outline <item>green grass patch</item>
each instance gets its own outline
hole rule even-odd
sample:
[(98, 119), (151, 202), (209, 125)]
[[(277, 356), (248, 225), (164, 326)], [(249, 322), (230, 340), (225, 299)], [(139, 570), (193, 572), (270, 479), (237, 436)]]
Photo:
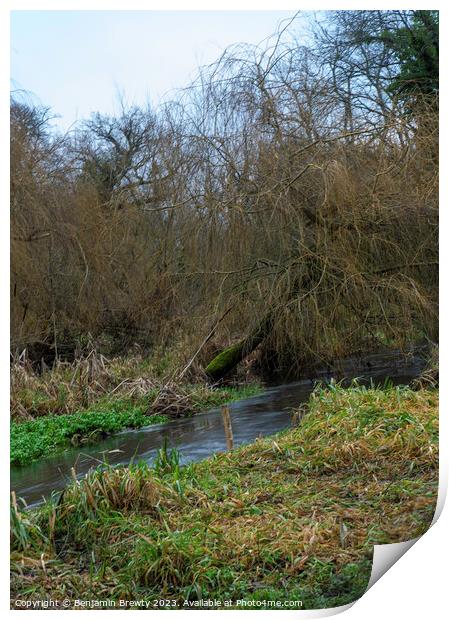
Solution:
[(423, 534), (432, 520), (438, 491), (438, 393), (434, 389), (415, 391), (406, 388), (368, 389), (357, 387), (345, 390), (333, 387), (315, 391), (310, 400), (309, 410), (300, 426), (198, 463), (180, 466), (176, 451), (162, 447), (153, 469), (144, 464), (93, 471), (79, 484), (68, 486), (60, 502), (53, 498), (38, 510), (24, 512), (13, 505), (12, 532), (12, 596), (21, 599), (69, 598), (149, 601), (171, 599), (181, 608), (207, 598), (233, 601), (232, 608), (269, 609), (278, 601), (283, 609), (289, 608), (286, 601), (302, 601), (301, 609), (332, 607), (354, 601), (364, 593), (370, 576), (373, 545), (404, 541)]

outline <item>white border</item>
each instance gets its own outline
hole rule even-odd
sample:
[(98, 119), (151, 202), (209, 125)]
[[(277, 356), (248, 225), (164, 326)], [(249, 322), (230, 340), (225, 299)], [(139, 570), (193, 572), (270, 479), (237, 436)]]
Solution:
[[(433, 619), (441, 618), (448, 607), (446, 603), (449, 518), (449, 510), (445, 509), (436, 523), (363, 597), (353, 605), (340, 609), (348, 620), (379, 618), (379, 614), (387, 612), (389, 617), (416, 619), (426, 616)], [(1, 321), (0, 392), (3, 406), (1, 420), (4, 445), (2, 452), (2, 480), (4, 491), (1, 514), (1, 530), (5, 537), (1, 567), (1, 591), (0, 606), (9, 613), (9, 561), (6, 537), (9, 530), (9, 503), (6, 498), (6, 490), (9, 486), (8, 448), (9, 426), (9, 336), (7, 327), (9, 323), (9, 216), (7, 206), (9, 202), (9, 68), (7, 62), (2, 62), (2, 89), (0, 123), (0, 135), (4, 137), (1, 143), (1, 162), (0, 256), (3, 287), (2, 288)], [(216, 1), (212, 7), (210, 2), (189, 0), (188, 4), (173, 0), (158, 1), (130, 0), (123, 2), (107, 0), (80, 0), (76, 1), (48, 0), (39, 2), (6, 0), (0, 6), (0, 31), (1, 59), (9, 59), (9, 10), (259, 10), (277, 10), (374, 9), (402, 9), (423, 8), (422, 3), (397, 1), (393, 4), (373, 2), (366, 6), (353, 2), (297, 2), (285, 1), (277, 5), (271, 0), (246, 1), (242, 0)], [(438, 511), (441, 511), (447, 487), (449, 466), (447, 409), (448, 399), (447, 375), (448, 330), (445, 319), (449, 314), (446, 282), (443, 276), (448, 268), (449, 243), (440, 243), (441, 267), (441, 286), (440, 373), (443, 378), (441, 382), (440, 431), (440, 493)], [(441, 92), (441, 137), (446, 148), (448, 144), (447, 103), (447, 78), (448, 44), (447, 40), (448, 10), (441, 2), (433, 2), (431, 8), (440, 10), (441, 26), (441, 65), (442, 69)], [(443, 198), (448, 196), (448, 173), (442, 175), (440, 197), (441, 232), (440, 239), (447, 239), (449, 214)], [(267, 612), (271, 614), (283, 613), (283, 617), (324, 617), (330, 610), (323, 611)], [(219, 614), (234, 615), (243, 613), (236, 611), (223, 611)], [(191, 611), (189, 617), (203, 615), (202, 611)], [(246, 611), (245, 618), (261, 612)], [(153, 611), (152, 614), (169, 613), (175, 614), (181, 612), (163, 612)], [(82, 611), (81, 614), (94, 614), (94, 611)], [(102, 616), (112, 612), (102, 611)], [(24, 612), (14, 611), (15, 616)], [(443, 171), (446, 162), (443, 158)]]

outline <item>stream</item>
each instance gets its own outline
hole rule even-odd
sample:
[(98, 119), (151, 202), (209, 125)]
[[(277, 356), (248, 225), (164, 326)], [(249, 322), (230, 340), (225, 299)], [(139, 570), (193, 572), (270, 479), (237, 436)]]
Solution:
[[(169, 447), (176, 447), (180, 452), (181, 463), (201, 460), (215, 453), (226, 450), (226, 440), (220, 408), (215, 408), (188, 418), (177, 419), (166, 423), (121, 432), (92, 445), (70, 448), (61, 453), (41, 459), (26, 466), (11, 467), (11, 489), (30, 506), (40, 503), (54, 491), (61, 491), (71, 479), (71, 467), (75, 470), (78, 478), (82, 478), (93, 467), (106, 462), (111, 465), (128, 464), (132, 461), (153, 462), (158, 451), (166, 439)], [(327, 369), (315, 372), (313, 377), (286, 384), (267, 387), (260, 395), (229, 404), (235, 446), (251, 442), (260, 436), (271, 435), (292, 425), (292, 409), (307, 401), (316, 381), (328, 381), (332, 378), (358, 378), (364, 383), (382, 384), (388, 377), (395, 384), (407, 384), (422, 371), (423, 365), (421, 358), (411, 355), (406, 358), (391, 354), (373, 354), (360, 359), (352, 358), (340, 363), (338, 371)]]

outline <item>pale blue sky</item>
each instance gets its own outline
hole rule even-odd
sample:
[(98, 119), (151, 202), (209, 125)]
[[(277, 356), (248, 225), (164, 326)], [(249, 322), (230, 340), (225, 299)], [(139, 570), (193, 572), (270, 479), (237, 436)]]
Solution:
[(63, 129), (67, 129), (75, 120), (84, 118), (94, 111), (112, 113), (117, 109), (118, 91), (123, 92), (128, 103), (144, 104), (149, 98), (155, 105), (172, 89), (186, 85), (199, 65), (213, 62), (228, 45), (239, 42), (258, 43), (276, 31), (280, 21), (293, 17), (292, 11), (15, 11), (11, 15), (11, 70), (12, 88), (22, 88), (33, 93), (41, 103), (49, 106), (63, 117), (57, 123)]

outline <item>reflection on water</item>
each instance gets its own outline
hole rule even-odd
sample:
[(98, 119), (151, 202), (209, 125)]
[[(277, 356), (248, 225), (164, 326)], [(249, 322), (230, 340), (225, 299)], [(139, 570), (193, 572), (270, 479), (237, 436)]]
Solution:
[[(38, 503), (53, 491), (63, 489), (68, 482), (71, 468), (75, 468), (78, 477), (84, 476), (89, 469), (105, 461), (112, 465), (144, 460), (151, 463), (166, 438), (169, 447), (178, 447), (182, 463), (200, 460), (214, 453), (226, 450), (226, 440), (220, 408), (216, 408), (190, 418), (175, 420), (165, 424), (155, 425), (135, 430), (124, 431), (93, 445), (68, 449), (64, 453), (42, 459), (26, 467), (12, 467), (11, 472), (11, 488), (30, 505)], [(260, 395), (230, 404), (230, 412), (235, 446), (250, 442), (259, 436), (271, 435), (290, 426), (292, 418), (291, 409), (307, 400), (315, 382), (309, 379), (268, 388)], [(372, 355), (364, 358), (363, 364), (358, 360), (348, 360), (342, 364), (339, 373), (324, 371), (316, 373), (315, 379), (327, 381), (333, 377), (357, 377), (366, 382), (382, 383), (388, 376), (395, 384), (407, 383), (422, 370), (422, 361), (412, 357), (405, 362), (390, 356)]]

